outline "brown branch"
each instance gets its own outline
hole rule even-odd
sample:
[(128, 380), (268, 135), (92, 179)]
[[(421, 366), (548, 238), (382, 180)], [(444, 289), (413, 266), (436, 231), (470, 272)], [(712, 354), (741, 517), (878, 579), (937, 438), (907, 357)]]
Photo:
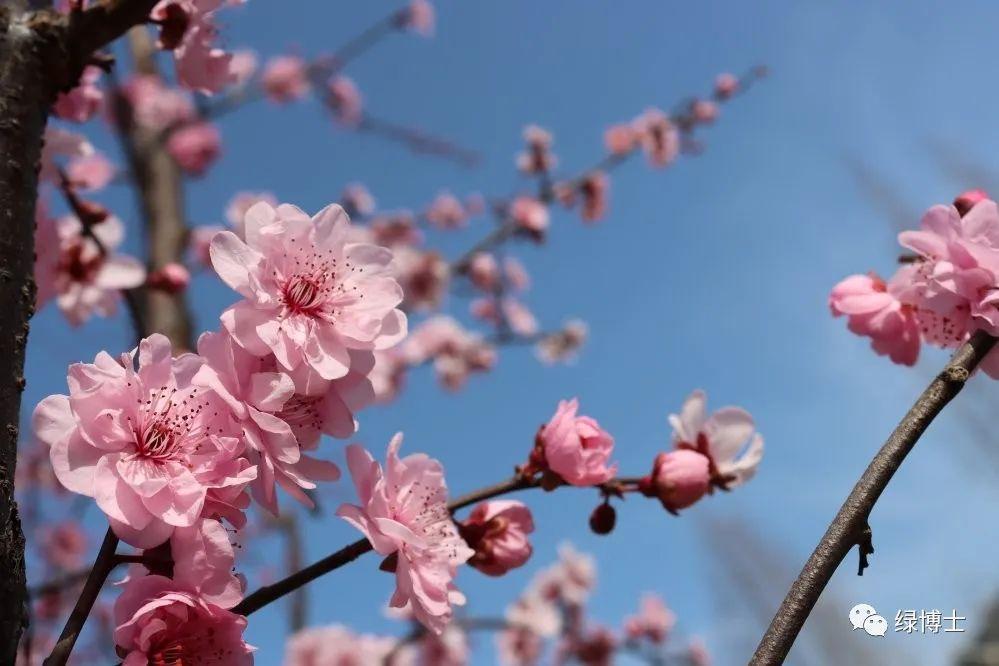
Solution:
[(868, 545), (868, 519), (878, 499), (904, 460), (931, 422), (961, 390), (971, 374), (996, 343), (996, 339), (979, 330), (954, 354), (945, 368), (928, 386), (883, 445), (849, 495), (789, 591), (763, 637), (750, 663), (754, 665), (782, 664), (810, 612), (838, 566), (855, 545)]
[[(371, 544), (365, 539), (361, 539), (275, 583), (261, 587), (232, 609), (236, 613), (248, 615), (322, 576), (355, 560), (372, 549)], [(516, 476), (503, 482), (477, 490), (459, 497), (448, 504), (448, 508), (452, 513), (478, 502), (509, 493), (527, 489), (541, 487), (541, 479)], [(629, 486), (638, 483), (638, 477), (621, 477), (597, 486), (585, 486), (591, 488), (619, 490), (621, 486)]]
[(106, 534), (93, 568), (58, 640), (48, 658), (43, 662), (43, 666), (62, 666), (66, 664), (76, 642), (108, 576), (118, 563), (115, 553), (119, 540), (110, 527)]

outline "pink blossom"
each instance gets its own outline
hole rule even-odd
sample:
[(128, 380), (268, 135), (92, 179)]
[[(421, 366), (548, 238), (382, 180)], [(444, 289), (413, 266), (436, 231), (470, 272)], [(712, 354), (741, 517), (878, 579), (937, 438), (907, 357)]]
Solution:
[(406, 665), (417, 666), (466, 666), (470, 663), (469, 644), (467, 633), (457, 626), (452, 624), (446, 627), (440, 635), (426, 633), (414, 644), (404, 646), (397, 654), (396, 659), (392, 661), (392, 666), (402, 666)]
[(363, 184), (357, 183), (349, 183), (344, 189), (341, 195), (341, 204), (350, 217), (363, 217), (369, 215), (374, 212), (376, 205), (374, 198)]
[(675, 625), (676, 616), (665, 604), (660, 597), (654, 594), (646, 594), (642, 600), (639, 614), (625, 619), (625, 631), (628, 637), (634, 640), (646, 639), (656, 644), (663, 643)]
[(496, 286), (499, 276), (499, 267), (494, 255), (487, 252), (478, 252), (472, 256), (469, 263), (468, 274), (469, 278), (475, 286), (487, 292), (492, 293)]
[(362, 96), (353, 80), (343, 75), (336, 75), (328, 81), (327, 86), (330, 105), (335, 113), (336, 119), (342, 124), (348, 126), (357, 126), (362, 118), (363, 106)]
[(976, 204), (989, 199), (989, 195), (986, 191), (979, 189), (974, 189), (963, 192), (954, 199), (954, 206), (962, 217), (969, 213)]
[(523, 265), (517, 258), (511, 256), (505, 258), (503, 264), (505, 278), (508, 286), (515, 291), (526, 291), (530, 286), (530, 277), (526, 269)]
[(617, 469), (616, 465), (607, 466), (614, 447), (614, 438), (601, 428), (597, 421), (587, 416), (577, 416), (578, 400), (574, 399), (567, 401), (560, 401), (557, 410), (549, 422), (540, 429), (537, 436), (536, 450), (531, 459), (540, 457), (544, 465), (567, 483), (578, 486), (588, 486), (603, 483), (614, 477)]
[(537, 174), (549, 172), (557, 166), (558, 160), (551, 151), (553, 140), (552, 135), (546, 130), (535, 125), (529, 125), (524, 129), (523, 137), (526, 143), (526, 151), (518, 156), (517, 161), (518, 169), (527, 174)]
[(253, 664), (252, 652), (254, 648), (244, 642), (242, 634), (247, 624), (246, 618), (214, 605), (181, 584), (163, 576), (155, 575), (129, 579), (114, 605), (114, 638), (119, 654), (124, 655), (123, 666), (144, 666), (148, 664), (173, 664), (191, 660), (207, 666), (249, 666)]
[(612, 125), (605, 133), (604, 140), (606, 149), (612, 155), (624, 155), (631, 152), (638, 145), (639, 139), (639, 133), (630, 125), (624, 124)]
[(244, 580), (234, 574), (235, 552), (227, 530), (218, 520), (207, 518), (197, 521), (193, 526), (176, 528), (170, 538), (170, 552), (173, 563), (172, 578), (174, 582), (198, 593), (204, 601), (226, 609), (231, 608), (242, 600), (244, 592)]
[(404, 11), (402, 23), (405, 28), (425, 37), (429, 37), (433, 36), (435, 24), (435, 11), (433, 5), (427, 0), (410, 0), (409, 6)]
[(186, 267), (179, 263), (171, 262), (156, 270), (149, 274), (145, 284), (150, 288), (173, 294), (181, 293), (187, 289), (191, 278), (190, 273)]
[(46, 562), (54, 567), (65, 570), (70, 570), (80, 567), (87, 548), (87, 535), (76, 522), (66, 521), (48, 527), (43, 530), (40, 540), (40, 551)]
[(835, 316), (848, 315), (848, 328), (855, 334), (872, 338), (872, 347), (878, 354), (889, 355), (893, 362), (913, 366), (918, 358), (920, 345), (919, 328), (914, 308), (901, 303), (897, 295), (904, 285), (905, 281), (893, 277), (892, 284), (888, 285), (876, 275), (851, 275), (833, 288), (829, 298), (830, 309)]
[(533, 666), (539, 663), (544, 647), (543, 638), (527, 627), (517, 626), (505, 629), (497, 634), (495, 640), (499, 663), (503, 666)]
[(501, 307), (506, 323), (514, 334), (524, 337), (530, 337), (534, 335), (538, 332), (539, 328), (538, 322), (532, 312), (520, 301), (512, 297), (508, 297), (501, 300)]
[(120, 539), (139, 548), (150, 548), (166, 541), (177, 527), (192, 527), (205, 512), (210, 493), (216, 489), (241, 488), (255, 477), (256, 471), (242, 456), (243, 445), (238, 431), (219, 397), (190, 383), (202, 362), (190, 353), (173, 359), (168, 338), (155, 334), (141, 341), (137, 351), (116, 360), (102, 351), (93, 364), (79, 363), (70, 366), (68, 380), (71, 395), (54, 395), (44, 399), (34, 410), (33, 427), (36, 437), (50, 447), (50, 458), (58, 479), (70, 491), (94, 498)]
[(709, 492), (712, 480), (711, 461), (707, 456), (693, 450), (681, 449), (665, 453), (659, 453), (654, 461), (652, 473), (640, 481), (639, 486), (640, 491), (647, 496), (658, 498), (666, 510), (673, 513), (693, 505)]
[(165, 86), (160, 78), (154, 75), (139, 75), (132, 78), (124, 85), (122, 91), (132, 108), (132, 114), (136, 123), (143, 127), (155, 130), (161, 130), (191, 121), (197, 116), (189, 94), (181, 90)]
[(217, 160), (221, 152), (221, 135), (214, 123), (200, 122), (182, 126), (171, 132), (166, 144), (167, 150), (182, 170), (191, 175), (200, 176)]
[(539, 242), (543, 240), (549, 225), (549, 213), (547, 207), (535, 198), (527, 196), (520, 196), (515, 199), (510, 206), (509, 213), (510, 219), (523, 231)]
[(442, 384), (452, 391), (462, 387), (470, 374), (491, 369), (495, 362), (495, 350), (479, 336), (464, 329), (459, 323), (449, 316), (437, 315), (426, 320), (416, 327), (401, 347), (402, 356), (406, 364), (414, 366), (433, 361), (436, 373)]
[(72, 326), (81, 325), (94, 314), (109, 316), (115, 313), (121, 290), (141, 286), (145, 279), (145, 269), (136, 259), (114, 253), (124, 237), (124, 227), (116, 217), (109, 217), (93, 227), (93, 234), (101, 244), (83, 233), (82, 226), (77, 218), (68, 215), (54, 221), (44, 215), (39, 218), (36, 234), (37, 258), (35, 266), (35, 277), (38, 287), (36, 302), (40, 308), (53, 299)]
[(382, 666), (395, 645), (395, 639), (388, 637), (381, 637), (364, 634), (358, 635), (342, 625), (331, 625), (327, 626), (307, 628), (296, 633), (289, 638), (286, 646), (283, 666)]
[(717, 119), (719, 112), (718, 105), (710, 100), (703, 100), (697, 99), (691, 105), (690, 110), (691, 116), (695, 122), (706, 124), (712, 123)]
[(375, 363), (367, 378), (371, 386), (375, 403), (384, 404), (392, 401), (402, 389), (404, 384), (407, 366), (397, 349), (374, 353)]
[(432, 202), (426, 213), (426, 217), (430, 224), (439, 229), (457, 229), (467, 224), (468, 214), (460, 200), (449, 192), (442, 192)]
[(246, 49), (234, 52), (230, 64), (230, 72), (233, 77), (233, 84), (239, 86), (244, 86), (251, 80), (258, 67), (258, 58), (254, 51)]
[(79, 85), (67, 92), (60, 93), (53, 106), (53, 113), (62, 119), (80, 123), (86, 122), (100, 111), (104, 101), (104, 94), (99, 85), (99, 81), (102, 73), (99, 67), (90, 65), (85, 68), (81, 77)]
[(308, 93), (310, 86), (308, 75), (308, 65), (302, 58), (292, 55), (282, 55), (269, 60), (265, 67), (260, 81), (268, 98), (279, 103), (286, 103), (301, 98)]
[(459, 536), (447, 506), (447, 491), (442, 464), (424, 454), (413, 454), (401, 459), (397, 455), (403, 438), (401, 432), (390, 441), (384, 470), (367, 451), (357, 445), (347, 447), (347, 463), (362, 505), (341, 505), (336, 514), (365, 534), (375, 551), (383, 555), (397, 554), (396, 574), (397, 586), (389, 605), (398, 608), (410, 603), (416, 620), (439, 635), (452, 618), (452, 603), (462, 603), (463, 599), (452, 583), (457, 567), (467, 561), (474, 553)]
[(665, 167), (674, 161), (679, 154), (680, 148), (680, 136), (678, 130), (665, 113), (658, 109), (653, 109), (648, 110), (635, 121), (636, 130), (639, 134), (639, 140), (651, 165), (657, 167)]
[(351, 351), (383, 350), (395, 345), (407, 334), (406, 316), (397, 308), (403, 297), (402, 289), (389, 272), (393, 253), (379, 246), (348, 242), (349, 220), (340, 205), (330, 205), (311, 218), (298, 208), (284, 203), (275, 209), (263, 201), (253, 206), (245, 215), (245, 242), (232, 232), (219, 232), (211, 243), (212, 262), (222, 280), (244, 297), (221, 315), (222, 324), (240, 345), (256, 356), (274, 355), (280, 367), (291, 373), (306, 365), (327, 381), (344, 377), (351, 369)]
[(248, 210), (257, 203), (264, 202), (273, 207), (279, 205), (276, 197), (270, 192), (261, 192), (239, 191), (231, 198), (225, 210), (225, 219), (233, 231), (242, 238), (244, 237), (244, 219)]
[(583, 177), (578, 183), (572, 182), (556, 185), (556, 193), (560, 201), (569, 209), (576, 205), (577, 196), (582, 200), (581, 217), (586, 222), (593, 222), (599, 220), (606, 214), (609, 186), (609, 179), (603, 171), (594, 171)]
[(696, 637), (690, 640), (687, 648), (688, 658), (692, 666), (710, 666), (712, 662), (710, 654), (703, 640)]
[(232, 70), (232, 55), (213, 45), (218, 32), (214, 24), (214, 13), (225, 3), (221, 0), (160, 0), (149, 16), (161, 26), (159, 45), (161, 49), (173, 51), (178, 81), (187, 88), (208, 94), (216, 93), (237, 80)]
[(40, 164), (39, 179), (43, 181), (59, 183), (59, 175), (57, 158), (76, 158), (92, 156), (96, 153), (93, 146), (83, 135), (62, 129), (49, 124), (45, 130)]
[(415, 218), (410, 211), (397, 211), (375, 217), (369, 222), (369, 227), (374, 243), (392, 248), (402, 245), (408, 245), (412, 246), (419, 245), (423, 242), (423, 234), (417, 226)]
[(107, 186), (114, 178), (116, 174), (116, 168), (105, 155), (96, 152), (89, 155), (70, 159), (66, 167), (66, 175), (72, 187), (86, 191), (100, 190)]
[(567, 655), (587, 666), (610, 666), (614, 663), (613, 656), (617, 646), (617, 640), (612, 631), (604, 627), (594, 627), (581, 634), (577, 633), (567, 635), (560, 649), (563, 660)]
[[(255, 356), (238, 345), (224, 332), (203, 333), (198, 342), (198, 351), (204, 362), (192, 382), (210, 389), (224, 400), (234, 418), (239, 424), (248, 447), (247, 456), (258, 467), (258, 474), (252, 485), (255, 498), (273, 513), (277, 514), (276, 483), (300, 502), (311, 508), (313, 501), (302, 491), (316, 488), (315, 481), (332, 481), (339, 478), (339, 469), (331, 462), (312, 458), (302, 452), (316, 449), (322, 432), (339, 437), (351, 436), (357, 428), (351, 411), (358, 406), (349, 390), (340, 391), (328, 381), (312, 379), (313, 394), (297, 393), (293, 377), (277, 370), (273, 358)], [(350, 382), (349, 375), (341, 381)], [(356, 358), (358, 365), (365, 362)]]
[(723, 73), (718, 75), (715, 81), (715, 96), (722, 100), (727, 99), (733, 95), (739, 89), (739, 82), (737, 77), (730, 73)]
[(467, 561), (469, 565), (491, 576), (501, 576), (510, 570), (524, 565), (532, 554), (532, 547), (527, 536), (534, 531), (534, 523), (529, 509), (523, 503), (513, 500), (493, 500), (480, 503), (472, 511), (466, 520), (458, 523), (459, 533), (475, 554)]
[(393, 273), (400, 284), (404, 295), (404, 308), (411, 310), (434, 310), (440, 306), (447, 294), (450, 276), (450, 265), (439, 253), (432, 251), (422, 251), (406, 246), (394, 247)]
[(566, 322), (562, 330), (550, 334), (542, 338), (536, 346), (536, 354), (541, 361), (547, 364), (553, 364), (559, 362), (563, 362), (574, 359), (578, 352), (585, 343), (588, 335), (588, 326), (581, 320), (575, 319)]
[(756, 432), (752, 416), (743, 409), (736, 407), (724, 407), (714, 412), (710, 417), (706, 415), (706, 394), (700, 390), (694, 390), (686, 400), (679, 415), (669, 415), (669, 421), (673, 429), (673, 440), (676, 448), (695, 451), (709, 458), (713, 484), (724, 489), (730, 489), (742, 484), (753, 477), (763, 455), (764, 445), (762, 436)]

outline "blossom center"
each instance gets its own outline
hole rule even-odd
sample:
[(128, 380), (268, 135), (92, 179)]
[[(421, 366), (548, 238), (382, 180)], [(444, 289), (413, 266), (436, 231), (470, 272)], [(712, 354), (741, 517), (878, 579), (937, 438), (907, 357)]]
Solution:
[(311, 314), (317, 312), (323, 303), (323, 290), (318, 281), (310, 277), (294, 276), (283, 287), (283, 296), (286, 306), (294, 312)]
[(135, 423), (128, 417), (135, 433), (136, 453), (140, 457), (159, 462), (176, 459), (186, 453), (197, 449), (200, 438), (207, 436), (207, 431), (202, 427), (200, 416), (205, 406), (197, 397), (197, 388), (183, 391), (162, 386), (148, 394), (145, 400), (138, 399), (138, 414)]

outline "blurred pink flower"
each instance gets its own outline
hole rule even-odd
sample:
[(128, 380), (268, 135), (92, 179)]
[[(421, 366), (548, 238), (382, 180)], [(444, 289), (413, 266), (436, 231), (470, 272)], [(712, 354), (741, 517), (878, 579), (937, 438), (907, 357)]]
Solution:
[(206, 666), (249, 666), (253, 664), (252, 652), (254, 648), (244, 642), (242, 635), (247, 623), (246, 618), (214, 605), (181, 584), (163, 576), (154, 575), (128, 579), (114, 606), (114, 638), (119, 654), (124, 657), (122, 666), (145, 666), (149, 664), (174, 664), (190, 660)]
[(658, 109), (652, 109), (648, 110), (634, 122), (639, 135), (639, 139), (650, 164), (656, 167), (666, 167), (675, 160), (679, 154), (680, 148), (680, 136), (678, 130), (665, 113)]
[(509, 256), (504, 259), (503, 264), (505, 278), (508, 286), (515, 291), (526, 291), (530, 286), (530, 277), (527, 271), (523, 265), (516, 257)]
[(217, 233), (226, 230), (220, 225), (206, 225), (194, 227), (189, 230), (188, 239), (188, 250), (193, 260), (197, 262), (202, 268), (211, 268), (210, 246), (212, 240)]
[(280, 55), (269, 60), (265, 66), (261, 79), (263, 89), (268, 98), (279, 103), (286, 103), (301, 98), (308, 93), (310, 86), (308, 75), (308, 64), (300, 57), (293, 55)]
[(257, 203), (264, 202), (273, 207), (278, 205), (278, 201), (272, 193), (265, 191), (261, 192), (239, 191), (231, 198), (225, 210), (225, 219), (232, 230), (240, 237), (244, 238), (244, 219), (248, 210)]
[(374, 212), (376, 205), (374, 198), (363, 184), (357, 183), (350, 183), (344, 187), (341, 197), (340, 203), (350, 217), (360, 216), (362, 217), (367, 216)]
[(508, 297), (501, 300), (501, 307), (506, 323), (514, 334), (523, 337), (530, 337), (536, 334), (539, 330), (539, 326), (537, 320), (531, 311), (521, 302), (515, 298)]
[(469, 278), (474, 285), (485, 292), (492, 293), (496, 287), (499, 276), (499, 267), (494, 255), (487, 252), (478, 252), (472, 256), (469, 263), (468, 272)]
[(162, 267), (151, 272), (147, 278), (146, 283), (147, 287), (173, 294), (181, 293), (186, 290), (190, 282), (191, 277), (188, 269), (181, 264), (175, 262), (166, 264)]
[(612, 155), (623, 155), (628, 153), (635, 149), (639, 141), (639, 133), (631, 125), (623, 124), (614, 125), (607, 129), (604, 136), (605, 146), (608, 152)]
[(415, 218), (410, 211), (397, 211), (375, 216), (370, 220), (369, 227), (374, 243), (392, 248), (402, 245), (408, 245), (412, 246), (419, 245), (423, 242), (423, 232), (418, 228)]
[(613, 478), (617, 469), (616, 465), (607, 466), (614, 447), (614, 438), (599, 426), (598, 422), (590, 417), (577, 415), (579, 404), (577, 398), (567, 401), (560, 401), (557, 409), (550, 421), (539, 430), (536, 440), (536, 448), (532, 456), (532, 463), (552, 471), (568, 484), (579, 486), (597, 485)]
[(402, 23), (405, 28), (425, 37), (430, 37), (434, 35), (435, 21), (435, 11), (433, 5), (427, 0), (410, 0), (409, 6), (404, 11)]
[(693, 450), (682, 449), (665, 453), (659, 453), (654, 461), (651, 474), (640, 481), (639, 488), (645, 496), (658, 498), (667, 511), (675, 513), (694, 504), (709, 492), (712, 480), (711, 461), (707, 456)]
[(65, 521), (44, 528), (40, 537), (40, 551), (46, 562), (54, 567), (65, 570), (71, 570), (81, 566), (87, 547), (87, 535), (77, 523), (70, 521)]
[(495, 350), (479, 336), (465, 329), (451, 317), (443, 315), (436, 315), (426, 320), (416, 327), (401, 347), (402, 358), (407, 365), (416, 366), (432, 361), (438, 377), (445, 387), (455, 390), (463, 386), (469, 374), (491, 369), (495, 362)]
[(696, 637), (690, 640), (687, 650), (689, 660), (692, 666), (711, 666), (712, 660), (706, 645), (702, 639)]
[(706, 412), (706, 394), (700, 390), (694, 390), (686, 400), (679, 415), (669, 415), (669, 421), (673, 429), (673, 440), (676, 448), (695, 451), (709, 458), (712, 484), (724, 489), (731, 489), (746, 482), (754, 476), (764, 452), (763, 438), (755, 429), (753, 418), (749, 413), (739, 407), (723, 407), (707, 417)]
[(349, 220), (339, 205), (328, 206), (311, 218), (295, 206), (283, 204), (275, 208), (263, 202), (255, 204), (245, 215), (245, 241), (230, 231), (217, 234), (211, 244), (212, 263), (222, 279), (245, 298), (222, 313), (222, 324), (240, 345), (256, 356), (274, 355), (281, 369), (292, 372), (305, 364), (326, 380), (344, 377), (351, 368), (350, 350), (382, 350), (393, 346), (407, 335), (406, 315), (397, 308), (403, 297), (402, 289), (389, 272), (393, 253), (379, 246), (348, 242)]
[(170, 133), (166, 146), (167, 150), (183, 171), (194, 176), (201, 176), (218, 158), (221, 153), (221, 135), (218, 129), (214, 124), (206, 122), (198, 122), (179, 127)]
[(549, 172), (557, 166), (558, 161), (556, 157), (551, 151), (553, 140), (552, 135), (546, 130), (535, 125), (529, 125), (523, 130), (523, 135), (526, 145), (526, 151), (517, 156), (517, 168), (525, 174), (537, 174)]
[(389, 605), (398, 608), (410, 603), (416, 620), (439, 635), (452, 618), (452, 603), (464, 603), (452, 582), (458, 566), (464, 563), (474, 554), (458, 534), (447, 505), (447, 491), (442, 464), (424, 454), (413, 454), (400, 459), (397, 453), (403, 438), (400, 432), (390, 441), (384, 470), (359, 444), (347, 447), (347, 463), (362, 505), (342, 504), (336, 513), (364, 534), (378, 554), (398, 556), (395, 568), (397, 587)]
[(407, 246), (400, 246), (393, 249), (394, 260), (392, 268), (394, 275), (401, 285), (404, 296), (403, 306), (409, 310), (434, 310), (440, 306), (447, 294), (450, 276), (450, 264), (436, 251), (423, 251)]
[(509, 215), (511, 220), (524, 232), (538, 242), (543, 240), (549, 225), (549, 213), (547, 207), (535, 198), (527, 196), (519, 196), (510, 204)]
[(102, 351), (92, 364), (76, 363), (69, 368), (70, 395), (52, 395), (41, 401), (34, 411), (32, 423), (36, 437), (49, 446), (52, 465), (60, 482), (69, 490), (95, 499), (119, 538), (138, 548), (151, 548), (167, 540), (176, 528), (193, 526), (204, 513), (209, 493), (215, 489), (243, 488), (257, 473), (242, 456), (243, 443), (219, 396), (190, 384), (201, 362), (191, 353), (173, 359), (169, 339), (157, 333), (141, 341), (137, 350), (116, 360)]
[[(382, 666), (395, 645), (395, 639), (364, 634), (357, 635), (343, 625), (331, 625), (320, 627), (310, 627), (293, 634), (288, 640), (286, 645), (283, 666)], [(396, 666), (396, 662), (392, 661), (392, 666)]]
[(713, 123), (717, 118), (719, 114), (719, 110), (718, 106), (714, 101), (697, 99), (692, 103), (690, 109), (691, 115), (695, 122), (706, 124)]
[(585, 322), (575, 319), (566, 322), (562, 330), (547, 335), (538, 342), (536, 348), (536, 354), (541, 361), (548, 364), (567, 361), (575, 358), (580, 348), (585, 344), (588, 334), (588, 328)]
[(439, 229), (454, 229), (462, 227), (467, 223), (468, 214), (460, 200), (450, 193), (445, 191), (440, 193), (434, 200), (426, 211), (426, 217), (430, 224)]
[(134, 120), (140, 126), (155, 130), (161, 130), (196, 119), (196, 111), (189, 94), (176, 88), (167, 87), (160, 78), (154, 75), (137, 75), (128, 80), (122, 88), (122, 92), (131, 106)]
[(724, 100), (732, 96), (739, 89), (739, 82), (737, 77), (730, 73), (723, 73), (718, 75), (715, 81), (715, 94), (717, 98)]
[(534, 531), (533, 519), (527, 506), (516, 500), (493, 500), (480, 503), (472, 511), (467, 519), (458, 523), (459, 533), (475, 554), (466, 563), (490, 576), (499, 576), (526, 563), (532, 553), (532, 547), (527, 536)]
[(114, 178), (116, 174), (116, 168), (105, 155), (96, 152), (90, 155), (72, 158), (68, 161), (65, 171), (71, 186), (79, 190), (88, 191), (100, 190), (107, 186)]
[(116, 310), (121, 290), (142, 286), (146, 275), (145, 268), (136, 259), (114, 253), (124, 237), (124, 227), (118, 219), (112, 216), (95, 225), (92, 231), (101, 244), (84, 234), (80, 221), (72, 215), (53, 220), (44, 214), (37, 219), (35, 278), (38, 288), (36, 298), (37, 307), (43, 307), (48, 301), (55, 299), (59, 308), (72, 326), (79, 326), (96, 313), (110, 317)]
[(173, 52), (178, 81), (187, 88), (207, 94), (218, 92), (227, 86), (236, 82), (236, 77), (232, 70), (232, 55), (213, 44), (218, 33), (214, 23), (214, 13), (225, 4), (224, 0), (161, 0), (152, 10), (150, 18), (160, 26), (159, 48)]
[(676, 616), (665, 604), (659, 596), (650, 593), (643, 596), (639, 613), (625, 620), (625, 633), (632, 640), (646, 639), (656, 644), (664, 643), (676, 623)]
[(353, 80), (343, 75), (336, 75), (327, 82), (327, 87), (330, 105), (335, 114), (336, 119), (342, 124), (348, 126), (356, 126), (362, 120), (363, 103), (361, 94)]
[(234, 78), (233, 85), (242, 86), (250, 82), (258, 67), (258, 59), (255, 52), (248, 49), (233, 52), (230, 64), (230, 72)]
[(52, 108), (53, 113), (61, 119), (81, 123), (86, 122), (100, 111), (104, 101), (104, 94), (98, 84), (102, 73), (99, 67), (90, 65), (85, 67), (78, 85), (70, 91), (59, 94)]

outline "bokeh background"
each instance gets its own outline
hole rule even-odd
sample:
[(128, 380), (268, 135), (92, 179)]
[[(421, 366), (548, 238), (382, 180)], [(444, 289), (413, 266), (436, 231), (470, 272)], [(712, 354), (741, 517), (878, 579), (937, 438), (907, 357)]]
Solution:
[[(636, 497), (622, 504), (613, 536), (597, 537), (586, 528), (595, 492), (524, 493), (538, 524), (533, 561), (499, 581), (466, 569), (458, 578), (473, 615), (498, 615), (565, 540), (596, 557), (600, 579), (590, 606), (594, 619), (614, 625), (636, 608), (643, 590), (660, 593), (680, 616), (679, 632), (703, 637), (720, 665), (746, 661), (777, 603), (873, 453), (946, 357), (927, 352), (915, 369), (893, 366), (830, 316), (825, 302), (831, 285), (851, 272), (894, 271), (898, 226), (915, 226), (922, 210), (971, 187), (999, 186), (995, 36), (999, 7), (990, 2), (699, 2), (566, 0), (487, 2), (439, 0), (436, 38), (399, 35), (347, 67), (372, 113), (448, 137), (484, 157), (474, 170), (412, 152), (376, 137), (338, 130), (315, 102), (278, 108), (262, 102), (221, 120), (225, 154), (206, 179), (189, 184), (188, 208), (192, 224), (218, 223), (228, 199), (238, 190), (268, 190), (311, 211), (335, 200), (346, 182), (364, 182), (384, 209), (425, 206), (440, 190), (503, 195), (531, 185), (512, 168), (526, 123), (550, 128), (564, 171), (585, 168), (601, 156), (603, 129), (653, 106), (668, 108), (689, 95), (709, 94), (715, 74), (766, 64), (772, 75), (724, 108), (716, 125), (702, 134), (707, 150), (659, 172), (636, 160), (613, 173), (610, 214), (590, 228), (571, 213), (555, 213), (548, 244), (512, 247), (534, 276), (528, 302), (548, 328), (576, 315), (589, 322), (591, 339), (575, 365), (546, 368), (526, 349), (503, 349), (498, 367), (454, 395), (439, 388), (429, 370), (415, 371), (396, 403), (363, 411), (358, 439), (380, 454), (393, 432), (406, 432), (405, 450), (426, 452), (444, 461), (453, 493), (496, 482), (526, 457), (535, 431), (562, 398), (575, 396), (615, 437), (622, 473), (645, 473), (655, 453), (670, 445), (666, 418), (693, 388), (705, 388), (714, 407), (738, 404), (754, 413), (768, 449), (758, 477), (738, 491), (709, 498), (677, 518)], [(979, 376), (971, 389), (932, 426), (879, 503), (871, 519), (877, 553), (861, 579), (852, 554), (831, 582), (820, 611), (808, 623), (790, 664), (952, 664), (987, 622), (987, 606), (999, 590), (993, 421), (997, 386)], [(309, 56), (331, 50), (400, 3), (257, 0), (226, 14), (222, 31), (229, 46), (251, 46), (264, 58), (291, 50)], [(52, 307), (35, 316), (29, 350), (26, 413), (44, 395), (64, 391), (66, 364), (131, 345), (125, 314), (71, 331)], [(309, 591), (310, 623), (344, 622), (361, 631), (402, 634), (408, 628), (383, 614), (393, 583), (371, 556), (319, 580)], [(897, 609), (957, 609), (968, 632), (920, 637), (892, 632), (878, 640), (850, 630), (846, 612), (860, 601), (872, 604), (893, 623)], [(303, 520), (307, 561), (315, 560), (358, 536), (331, 512), (354, 493), (343, 480), (324, 493), (325, 514)], [(279, 664), (286, 635), (286, 608), (278, 603), (252, 617), (248, 634), (262, 664)], [(197, 276), (191, 292), (200, 331), (211, 328), (234, 295), (208, 274)], [(489, 229), (488, 218), (478, 218), (465, 232), (432, 235), (430, 241), (454, 257)], [(245, 558), (276, 575), (283, 573), (280, 542), (247, 540)], [(103, 198), (139, 236), (131, 193), (122, 187)], [(493, 663), (491, 638), (475, 637), (475, 663)], [(99, 541), (101, 515), (93, 509), (84, 518)], [(326, 450), (342, 461), (342, 442), (327, 442)], [(113, 143), (97, 132), (94, 141), (114, 155)], [(467, 313), (465, 300), (452, 296), (452, 310)]]

